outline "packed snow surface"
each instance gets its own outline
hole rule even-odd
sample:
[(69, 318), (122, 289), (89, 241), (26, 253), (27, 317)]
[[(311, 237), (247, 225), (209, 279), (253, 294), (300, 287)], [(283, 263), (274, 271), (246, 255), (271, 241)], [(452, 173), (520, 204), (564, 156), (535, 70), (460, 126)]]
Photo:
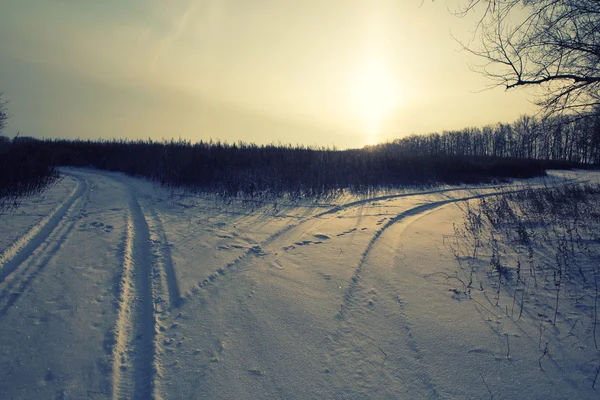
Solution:
[[(545, 324), (543, 333), (535, 316), (523, 315), (518, 320), (484, 290), (469, 297), (459, 295), (456, 279), (457, 263), (445, 241), (454, 234), (453, 224), (462, 224), (464, 203), (488, 196), (566, 181), (599, 181), (596, 172), (552, 172), (549, 177), (510, 184), (397, 191), (362, 197), (347, 194), (333, 199), (286, 201), (227, 200), (164, 189), (147, 181), (104, 171), (64, 168), (61, 181), (38, 196), (26, 199), (21, 207), (0, 217), (0, 399), (405, 399), (438, 398), (551, 399), (598, 398), (600, 355), (590, 340), (574, 340), (568, 326)], [(571, 320), (590, 318), (589, 306)]]

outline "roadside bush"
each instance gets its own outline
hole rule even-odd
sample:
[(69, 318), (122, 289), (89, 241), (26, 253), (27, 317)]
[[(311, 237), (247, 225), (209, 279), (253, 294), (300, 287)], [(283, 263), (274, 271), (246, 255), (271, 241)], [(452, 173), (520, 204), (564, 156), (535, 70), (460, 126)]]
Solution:
[(453, 240), (446, 241), (460, 266), (454, 278), (463, 285), (460, 292), (464, 298), (473, 299), (477, 308), (493, 307), (491, 313), (504, 314), (518, 325), (524, 315), (536, 323), (534, 327), (518, 326), (539, 335), (540, 367), (542, 358), (561, 351), (563, 339), (600, 352), (600, 338), (598, 312), (600, 293), (600, 186), (572, 182), (551, 187), (531, 188), (517, 192), (479, 199), (476, 203), (466, 206), (463, 223), (456, 226)]

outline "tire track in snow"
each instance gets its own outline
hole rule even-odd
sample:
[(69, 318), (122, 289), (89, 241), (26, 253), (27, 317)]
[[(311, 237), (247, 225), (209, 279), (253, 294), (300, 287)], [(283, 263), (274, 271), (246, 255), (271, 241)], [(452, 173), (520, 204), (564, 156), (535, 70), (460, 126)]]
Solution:
[[(454, 188), (436, 189), (424, 191), (387, 195), (363, 199), (335, 206), (310, 217), (301, 219), (298, 223), (290, 224), (276, 232), (259, 244), (249, 248), (241, 255), (234, 260), (215, 270), (201, 281), (197, 282), (196, 287), (199, 289), (203, 289), (215, 284), (230, 271), (234, 270), (240, 266), (245, 260), (253, 256), (261, 256), (265, 254), (263, 248), (269, 245), (278, 238), (292, 230), (321, 217), (367, 204), (376, 201), (390, 200), (399, 198), (462, 191), (488, 190), (509, 187), (511, 185), (490, 185), (478, 187), (460, 187)], [(193, 290), (180, 297), (180, 301), (189, 301), (194, 295)], [(570, 179), (564, 182), (572, 180)]]
[(505, 185), (493, 185), (489, 186), (455, 188), (437, 189), (426, 191), (396, 194), (382, 196), (365, 199), (360, 200), (336, 206), (328, 210), (322, 212), (311, 218), (318, 218), (323, 216), (341, 211), (354, 207), (363, 205), (372, 202), (396, 199), (406, 197), (413, 197), (419, 195), (437, 194), (458, 191), (469, 191), (480, 190), (499, 189), (507, 186)]
[[(527, 185), (526, 183), (522, 183), (518, 185), (505, 184), (501, 185), (473, 186), (469, 187), (455, 188), (436, 189), (425, 191), (387, 195), (360, 200), (336, 206), (328, 210), (322, 212), (314, 216), (309, 218), (309, 220), (348, 209), (357, 206), (361, 206), (370, 202), (390, 200), (406, 197), (412, 197), (422, 195), (437, 194), (461, 191), (471, 192), (485, 190), (503, 189), (508, 188), (523, 187), (517, 190), (526, 190), (531, 187), (544, 185), (544, 183), (536, 185)], [(573, 178), (565, 179), (554, 185), (562, 183), (566, 184), (579, 183), (585, 183), (589, 181), (578, 178)], [(552, 182), (549, 186), (553, 186)]]
[(149, 245), (150, 241), (149, 228), (135, 193), (129, 185), (125, 184), (129, 192), (129, 204), (126, 223), (125, 243), (119, 305), (115, 330), (115, 341), (113, 349), (113, 399), (152, 399), (156, 396), (154, 390), (157, 366), (155, 365), (157, 350), (155, 346), (156, 323), (153, 305), (150, 250)]
[[(149, 234), (149, 241), (151, 244), (151, 253), (154, 259), (153, 262), (155, 273), (153, 274), (154, 302), (157, 303), (164, 303), (165, 309), (177, 308), (184, 299), (181, 295), (171, 254), (170, 245), (164, 229), (162, 221), (151, 203), (141, 205), (142, 215), (148, 228)], [(100, 170), (85, 170), (84, 172), (90, 174), (95, 175), (115, 181), (126, 187), (129, 192), (134, 196), (139, 208), (140, 204), (137, 199), (138, 191), (134, 185), (127, 181), (127, 177), (117, 172), (113, 173)]]
[[(467, 191), (497, 189), (506, 186), (487, 186), (483, 187), (471, 188), (468, 187), (441, 189), (419, 192), (406, 193), (382, 196), (359, 200), (344, 204), (335, 206), (330, 209), (304, 219), (297, 223), (288, 225), (284, 228), (274, 233), (258, 245), (253, 246), (234, 260), (217, 269), (211, 274), (201, 281), (197, 282), (197, 288), (202, 289), (215, 284), (223, 277), (227, 275), (227, 271), (233, 270), (240, 266), (247, 258), (254, 256), (261, 256), (265, 254), (263, 248), (267, 246), (280, 237), (292, 230), (299, 228), (305, 224), (327, 215), (333, 214), (337, 212), (344, 211), (376, 201), (389, 200), (398, 198), (419, 196), (423, 195), (461, 191)], [(187, 301), (194, 295), (188, 291), (183, 298)]]
[(127, 193), (127, 213), (125, 217), (125, 232), (117, 315), (117, 319), (114, 330), (112, 377), (113, 382), (112, 399), (160, 399), (160, 373), (161, 335), (158, 331), (158, 315), (166, 317), (171, 309), (179, 305), (181, 298), (166, 234), (159, 216), (151, 205), (144, 205), (145, 214), (139, 202), (137, 189), (125, 176), (101, 171), (88, 171), (84, 172), (117, 182)]
[(180, 306), (182, 299), (171, 254), (171, 248), (161, 220), (157, 212), (153, 207), (148, 205), (143, 207), (147, 212), (146, 215), (150, 216), (147, 220), (152, 244), (154, 259), (153, 286), (155, 309), (160, 313), (171, 310)]
[[(331, 370), (343, 372), (339, 375), (332, 375), (333, 382), (338, 383), (340, 395), (360, 396), (362, 391), (367, 390), (370, 395), (375, 393), (383, 397), (382, 391), (390, 390), (386, 397), (394, 396), (398, 390), (418, 392), (417, 397), (436, 398), (445, 397), (449, 394), (441, 392), (422, 359), (426, 356), (422, 351), (405, 314), (406, 305), (397, 289), (388, 279), (386, 274), (368, 277), (363, 274), (368, 258), (382, 234), (397, 223), (403, 224), (395, 234), (400, 234), (415, 221), (446, 205), (476, 199), (519, 192), (530, 189), (539, 190), (545, 188), (534, 186), (500, 192), (486, 193), (432, 202), (411, 208), (398, 214), (375, 233), (361, 257), (354, 273), (346, 289), (337, 318), (339, 322), (338, 329), (332, 334), (329, 351), (330, 359), (334, 360)], [(356, 392), (351, 390), (343, 384), (345, 378), (358, 382)], [(380, 327), (371, 333), (373, 337), (366, 333), (369, 327)], [(412, 357), (406, 358), (401, 349), (405, 349)], [(564, 183), (571, 184), (581, 183), (575, 180)], [(399, 306), (399, 314), (392, 311)], [(390, 330), (386, 334), (378, 331)], [(405, 334), (399, 336), (396, 332)]]
[[(12, 307), (37, 276), (55, 256), (58, 252), (79, 220), (73, 213), (75, 209), (79, 208), (80, 203), (85, 202), (80, 208), (80, 215), (84, 212), (89, 201), (89, 184), (84, 178), (76, 177), (81, 188), (81, 193), (77, 195), (80, 188), (76, 187), (73, 192), (74, 199), (72, 203), (64, 213), (53, 230), (44, 239), (38, 237), (39, 243), (24, 260), (16, 266), (0, 285), (0, 316), (4, 316), (8, 310)], [(64, 205), (71, 201), (68, 199), (55, 209), (61, 209)]]
[(87, 181), (75, 174), (66, 173), (77, 179), (77, 185), (67, 198), (51, 212), (22, 236), (20, 237), (0, 255), (0, 282), (2, 282), (26, 260), (28, 259), (37, 248), (41, 246), (48, 237), (56, 228), (62, 220), (65, 215), (71, 208), (75, 201), (81, 197), (88, 189)]
[[(351, 378), (356, 384), (353, 389), (338, 384), (338, 393), (344, 398), (344, 394), (355, 397), (375, 392), (380, 396), (391, 395), (385, 391), (408, 390), (414, 395), (435, 399), (440, 396), (426, 367), (422, 365), (420, 350), (404, 315), (403, 304), (398, 294), (394, 294), (394, 301), (401, 306), (400, 316), (392, 320), (392, 314), (386, 315), (391, 329), (400, 329), (397, 335), (387, 336), (394, 339), (385, 342), (388, 346), (392, 345), (395, 350), (391, 355), (391, 368), (384, 368), (388, 356), (381, 346), (386, 347), (375, 338), (363, 333), (358, 321), (375, 326), (373, 321), (368, 320), (375, 317), (362, 307), (360, 300), (361, 290), (366, 291), (362, 277), (364, 268), (368, 258), (382, 234), (396, 223), (404, 222), (407, 226), (427, 213), (445, 205), (476, 198), (498, 195), (500, 193), (488, 193), (460, 198), (437, 201), (410, 208), (393, 217), (373, 235), (363, 253), (344, 293), (344, 297), (336, 317), (339, 322), (339, 327), (331, 336), (329, 352), (331, 361), (336, 360), (332, 365), (332, 369), (338, 373), (331, 377), (343, 380)], [(413, 356), (402, 361), (401, 368), (395, 369), (393, 365), (396, 352), (405, 347)], [(386, 291), (394, 293), (393, 289), (386, 287)], [(401, 331), (406, 335), (400, 335)]]
[[(395, 336), (390, 332), (391, 341), (385, 341), (387, 347), (391, 346), (395, 351), (389, 355), (398, 362), (397, 351), (405, 347), (412, 355), (412, 359), (406, 359), (401, 363), (402, 368), (394, 368), (394, 359), (388, 362), (389, 367), (385, 368), (388, 355), (380, 346), (377, 339), (362, 332), (359, 321), (368, 326), (376, 326), (376, 321), (369, 318), (377, 318), (364, 308), (360, 300), (371, 294), (376, 295), (378, 291), (373, 288), (366, 294), (367, 287), (363, 281), (363, 272), (368, 258), (382, 234), (397, 223), (403, 223), (402, 231), (418, 219), (441, 207), (458, 202), (519, 192), (528, 188), (499, 192), (478, 194), (459, 198), (436, 201), (413, 207), (398, 214), (379, 229), (373, 236), (361, 256), (354, 273), (345, 291), (339, 312), (336, 317), (339, 321), (339, 327), (331, 337), (330, 357), (339, 361), (333, 364), (333, 368), (347, 371), (338, 377), (342, 379), (351, 376), (354, 381), (358, 380), (359, 393), (355, 393), (342, 386), (339, 390), (339, 394), (359, 395), (361, 390), (392, 390), (404, 390), (408, 388), (430, 398), (440, 398), (440, 394), (426, 366), (422, 362), (423, 356), (409, 324), (404, 314), (404, 305), (399, 293), (384, 280), (378, 283), (385, 293), (394, 293), (393, 303), (400, 306), (400, 313), (393, 321), (390, 312), (383, 312), (388, 320), (385, 328), (398, 329), (406, 335)], [(395, 307), (382, 298), (380, 307)], [(380, 342), (384, 348), (384, 342)]]
[(427, 203), (411, 208), (400, 213), (393, 217), (374, 234), (366, 248), (362, 254), (354, 273), (345, 291), (344, 298), (337, 318), (344, 319), (344, 312), (352, 301), (356, 289), (359, 283), (362, 272), (368, 256), (373, 249), (376, 243), (382, 234), (393, 225), (400, 222), (405, 222), (406, 226), (427, 213), (443, 206), (450, 204), (489, 197), (517, 193), (531, 188), (518, 189), (506, 191), (480, 194), (459, 198), (449, 199)]
[(152, 276), (151, 283), (154, 318), (154, 349), (155, 353), (153, 362), (154, 370), (153, 389), (155, 398), (161, 398), (160, 394), (163, 390), (160, 379), (163, 374), (161, 359), (163, 354), (163, 348), (161, 343), (168, 346), (172, 343), (164, 333), (166, 329), (165, 322), (169, 320), (172, 311), (180, 306), (183, 300), (181, 296), (172, 259), (170, 245), (160, 217), (154, 208), (150, 204), (143, 207), (146, 212), (151, 244), (152, 266), (151, 272)]

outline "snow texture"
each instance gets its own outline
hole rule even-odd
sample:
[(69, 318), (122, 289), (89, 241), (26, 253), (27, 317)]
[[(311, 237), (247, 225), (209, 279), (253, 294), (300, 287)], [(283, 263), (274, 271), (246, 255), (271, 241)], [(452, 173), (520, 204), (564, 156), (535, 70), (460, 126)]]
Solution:
[[(549, 177), (496, 186), (445, 187), (433, 190), (401, 191), (363, 198), (347, 194), (327, 203), (304, 200), (295, 202), (223, 201), (214, 198), (163, 189), (150, 182), (103, 171), (64, 168), (62, 180), (42, 194), (25, 200), (20, 208), (0, 218), (0, 398), (147, 399), (275, 399), (457, 398), (532, 399), (598, 398), (599, 385), (594, 385), (600, 358), (592, 343), (571, 341), (572, 332), (557, 325), (543, 332), (544, 341), (555, 343), (549, 352), (543, 348), (534, 316), (525, 315), (517, 321), (492, 302), (484, 291), (467, 298), (456, 287), (456, 261), (444, 242), (464, 215), (459, 205), (484, 197), (562, 182), (600, 181), (592, 172), (553, 172)], [(589, 306), (571, 319), (589, 318)]]

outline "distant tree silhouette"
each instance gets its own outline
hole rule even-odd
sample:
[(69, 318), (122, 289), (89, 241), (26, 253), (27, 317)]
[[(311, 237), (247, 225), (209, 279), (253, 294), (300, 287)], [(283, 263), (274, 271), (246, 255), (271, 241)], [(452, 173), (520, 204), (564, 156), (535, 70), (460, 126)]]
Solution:
[(8, 119), (9, 115), (6, 108), (7, 102), (2, 99), (3, 93), (0, 92), (0, 134), (4, 128), (5, 128), (7, 119)]
[[(142, 141), (75, 141), (59, 140), (31, 143), (53, 158), (52, 165), (84, 166), (123, 172), (156, 180), (166, 186), (183, 187), (224, 197), (263, 198), (329, 196), (344, 190), (362, 193), (391, 187), (488, 182), (518, 177), (544, 176), (547, 163), (536, 160), (495, 158), (473, 154), (480, 151), (466, 146), (472, 140), (469, 131), (432, 136), (413, 136), (394, 143), (347, 150), (284, 145), (260, 145), (239, 143), (172, 141), (164, 142)], [(438, 151), (434, 154), (431, 149), (432, 138), (437, 138)], [(451, 146), (455, 146), (452, 154), (447, 150)]]
[[(600, 1), (596, 0), (465, 0), (464, 7), (456, 12), (460, 16), (481, 11), (477, 32), (480, 39), (480, 46), (464, 45), (465, 49), (483, 59), (485, 64), (479, 70), (500, 85), (509, 88), (532, 86), (542, 89), (536, 101), (548, 115), (566, 111), (578, 113), (584, 117), (591, 117), (600, 104)], [(552, 146), (550, 150), (556, 152), (557, 148)], [(570, 138), (556, 139), (569, 141)]]
[(451, 131), (426, 135), (414, 135), (395, 140), (388, 144), (383, 144), (377, 147), (389, 145), (404, 149), (409, 154), (422, 156), (445, 155), (464, 157), (479, 157), (510, 158), (527, 160), (556, 161), (573, 164), (600, 164), (600, 109), (589, 113), (585, 118), (563, 115), (541, 118), (524, 115), (511, 124), (503, 123), (476, 128), (468, 128), (458, 131)]
[(600, 164), (600, 114), (596, 113), (589, 118), (573, 118), (565, 115), (545, 118), (523, 116), (511, 124), (505, 123), (425, 135), (413, 135), (378, 145), (346, 150), (286, 145), (259, 145), (240, 142), (232, 144), (215, 141), (193, 143), (184, 140), (156, 141), (95, 141), (41, 140), (27, 138), (5, 141), (0, 147), (0, 197), (13, 198), (44, 186), (56, 176), (52, 166), (63, 165), (100, 168), (148, 178), (172, 187), (182, 187), (227, 198), (236, 197), (259, 199), (286, 197), (293, 198), (334, 195), (342, 190), (364, 193), (392, 187), (490, 182), (544, 175), (547, 168), (585, 167), (590, 164)]

